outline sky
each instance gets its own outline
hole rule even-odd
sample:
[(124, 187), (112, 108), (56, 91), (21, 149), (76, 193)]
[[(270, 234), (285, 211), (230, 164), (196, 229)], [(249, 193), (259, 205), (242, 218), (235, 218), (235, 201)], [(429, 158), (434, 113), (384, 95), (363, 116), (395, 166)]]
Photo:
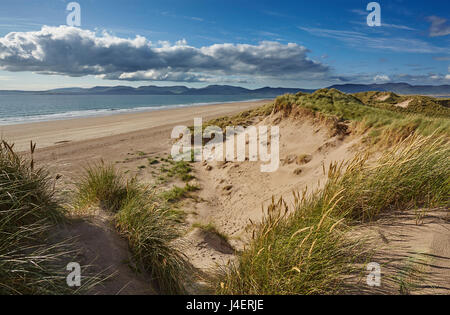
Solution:
[(293, 1), (237, 0), (77, 0), (80, 7), (80, 26), (67, 26), (67, 17), (72, 11), (67, 11), (68, 0), (0, 0), (0, 89), (40, 90), (67, 87), (166, 85), (183, 85), (191, 87), (200, 87), (212, 84), (225, 84), (254, 88), (265, 87), (321, 88), (334, 84), (404, 82), (416, 85), (427, 84), (435, 85), (450, 84), (450, 1), (444, 0), (379, 0), (381, 26), (368, 26), (367, 17), (373, 10), (367, 10), (369, 0), (297, 0)]

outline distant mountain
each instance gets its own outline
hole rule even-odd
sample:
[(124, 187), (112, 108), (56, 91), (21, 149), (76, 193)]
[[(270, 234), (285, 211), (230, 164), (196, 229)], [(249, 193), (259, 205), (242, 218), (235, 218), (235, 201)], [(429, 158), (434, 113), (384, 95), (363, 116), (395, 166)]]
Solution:
[(412, 85), (405, 83), (387, 83), (383, 84), (371, 84), (367, 85), (361, 84), (353, 84), (333, 85), (328, 88), (334, 88), (342, 92), (347, 93), (355, 93), (372, 91), (387, 92), (393, 92), (397, 94), (408, 94), (431, 95), (440, 95), (444, 96), (446, 95), (450, 96), (450, 85), (430, 86), (432, 85)]
[[(45, 95), (253, 95), (256, 97), (273, 97), (288, 93), (294, 94), (300, 91), (307, 93), (311, 93), (316, 91), (312, 89), (290, 88), (279, 88), (266, 87), (255, 89), (249, 89), (241, 87), (226, 85), (211, 85), (201, 88), (190, 88), (183, 86), (142, 86), (137, 88), (126, 86), (98, 86), (91, 88), (64, 88), (40, 91), (0, 90), (0, 95), (34, 94)], [(450, 96), (450, 85), (433, 86), (429, 85), (414, 86), (406, 83), (387, 83), (383, 84), (371, 84), (367, 85), (361, 84), (346, 84), (329, 86), (345, 93), (354, 93), (372, 91), (388, 91), (400, 94), (440, 95), (446, 95)]]
[(296, 93), (300, 91), (305, 92), (313, 92), (314, 90), (299, 89), (291, 88), (276, 88), (266, 87), (252, 90), (241, 87), (225, 85), (211, 85), (201, 88), (190, 88), (183, 86), (142, 86), (137, 88), (126, 86), (115, 86), (111, 87), (103, 86), (98, 86), (91, 88), (64, 88), (41, 91), (15, 91), (0, 90), (0, 95), (30, 94), (51, 95), (249, 95), (273, 97), (283, 94), (290, 93)]
[(172, 86), (168, 87), (150, 86), (142, 86), (138, 88), (137, 87), (136, 92), (139, 94), (154, 94), (158, 95), (165, 94), (182, 94), (190, 90), (190, 89), (184, 86)]
[(293, 94), (298, 93), (296, 92), (312, 93), (316, 90), (314, 89), (305, 89), (285, 88), (277, 88), (266, 87), (262, 88), (253, 90), (254, 93), (261, 94), (273, 94), (280, 95), (288, 93)]

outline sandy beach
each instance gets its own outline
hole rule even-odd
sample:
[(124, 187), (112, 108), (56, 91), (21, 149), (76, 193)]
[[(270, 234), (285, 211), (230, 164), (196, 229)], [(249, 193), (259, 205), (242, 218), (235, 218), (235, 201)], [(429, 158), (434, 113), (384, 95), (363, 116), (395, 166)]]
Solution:
[[(226, 115), (230, 115), (268, 103), (270, 100), (260, 101), (227, 103), (179, 108), (145, 112), (73, 119), (2, 126), (0, 127), (2, 138), (14, 144), (15, 150), (28, 153), (30, 149), (30, 140), (37, 144), (34, 159), (38, 165), (47, 167), (52, 174), (58, 174), (63, 175), (57, 186), (64, 189), (78, 176), (86, 166), (97, 163), (102, 160), (108, 163), (114, 164), (125, 162), (118, 167), (123, 171), (129, 171), (129, 175), (134, 175), (144, 182), (152, 182), (151, 176), (145, 172), (138, 172), (136, 168), (142, 164), (142, 158), (168, 155), (173, 141), (170, 136), (174, 126), (179, 125), (192, 126), (195, 117), (202, 117), (203, 121)], [(135, 157), (136, 152), (145, 152), (146, 156)]]
[[(270, 100), (263, 101), (237, 102), (169, 109), (135, 113), (120, 114), (105, 116), (81, 118), (43, 122), (29, 123), (13, 125), (0, 126), (0, 133), (2, 138), (14, 143), (17, 151), (28, 150), (30, 139), (37, 144), (38, 149), (64, 144), (72, 143), (106, 137), (122, 135), (128, 133), (147, 130), (149, 132), (140, 136), (151, 136), (156, 133), (160, 133), (165, 130), (168, 130), (167, 137), (170, 138), (170, 131), (173, 126), (180, 124), (184, 124), (189, 125), (193, 124), (194, 117), (201, 117), (205, 120), (220, 116), (232, 114), (270, 102)], [(99, 140), (97, 145), (102, 146), (103, 141)]]

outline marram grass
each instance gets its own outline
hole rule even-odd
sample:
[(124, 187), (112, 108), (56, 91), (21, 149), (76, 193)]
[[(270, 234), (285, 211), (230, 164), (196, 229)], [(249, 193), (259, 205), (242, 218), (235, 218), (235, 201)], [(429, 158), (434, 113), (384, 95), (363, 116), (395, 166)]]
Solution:
[[(67, 241), (56, 242), (50, 239), (50, 235), (55, 231), (58, 223), (64, 220), (64, 212), (54, 196), (54, 181), (44, 168), (36, 168), (32, 157), (28, 159), (18, 155), (13, 151), (13, 146), (4, 141), (0, 145), (0, 294), (74, 294), (87, 292), (96, 280), (90, 277), (82, 277), (82, 287), (76, 288), (67, 287), (66, 280), (67, 273), (65, 269), (66, 264), (71, 261), (76, 261), (76, 254), (71, 243)], [(31, 154), (33, 154), (35, 146), (31, 143)]]
[(161, 292), (167, 294), (180, 294), (185, 292), (184, 284), (189, 274), (189, 266), (184, 256), (174, 245), (174, 241), (180, 234), (176, 216), (163, 204), (163, 200), (158, 199), (145, 187), (140, 186), (135, 180), (126, 180), (123, 175), (116, 171), (113, 166), (100, 163), (86, 169), (84, 176), (76, 183), (77, 193), (75, 206), (82, 209), (92, 206), (99, 206), (114, 213), (116, 227), (120, 234), (127, 238), (134, 257), (141, 267), (151, 274)]
[(324, 188), (309, 195), (305, 192), (301, 195), (296, 195), (294, 208), (291, 212), (283, 201), (273, 202), (267, 210), (267, 215), (257, 227), (252, 241), (239, 257), (238, 261), (227, 266), (217, 277), (215, 284), (217, 294), (324, 294), (345, 293), (346, 279), (357, 271), (355, 266), (366, 258), (370, 251), (361, 240), (346, 237), (349, 226), (364, 221), (374, 220), (383, 212), (404, 210), (417, 207), (426, 208), (441, 206), (448, 207), (450, 188), (450, 149), (447, 138), (433, 135), (425, 137), (415, 135), (408, 138), (395, 146), (385, 153), (375, 162), (368, 160), (368, 155), (360, 155), (349, 163), (338, 165), (331, 165), (328, 172), (328, 181)]

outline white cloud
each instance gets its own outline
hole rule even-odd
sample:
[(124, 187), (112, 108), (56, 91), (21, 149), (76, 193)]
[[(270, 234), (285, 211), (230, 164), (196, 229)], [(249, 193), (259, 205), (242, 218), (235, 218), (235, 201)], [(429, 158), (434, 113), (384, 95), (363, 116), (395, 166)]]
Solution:
[(388, 77), (390, 76), (384, 75), (377, 75), (374, 77), (374, 81), (384, 81), (386, 82), (392, 80)]
[(446, 80), (450, 80), (450, 74), (447, 74), (445, 77)]
[(204, 81), (216, 77), (236, 75), (255, 77), (275, 78), (281, 76), (285, 78), (300, 79), (318, 78), (330, 72), (328, 67), (307, 57), (308, 49), (295, 43), (282, 44), (277, 42), (264, 41), (257, 45), (241, 44), (218, 44), (198, 48), (191, 46), (183, 39), (173, 45), (168, 42), (161, 42), (155, 44), (140, 35), (133, 39), (116, 37), (104, 32), (100, 35), (92, 31), (66, 26), (53, 27), (43, 26), (40, 31), (10, 33), (0, 39), (0, 69), (10, 71), (32, 71), (45, 74), (59, 74), (73, 76), (95, 75), (106, 79), (133, 80)]
[(412, 38), (390, 37), (373, 37), (361, 32), (340, 30), (318, 28), (306, 27), (298, 27), (302, 30), (316, 36), (335, 39), (344, 42), (353, 47), (360, 49), (365, 49), (369, 48), (374, 49), (388, 50), (396, 52), (419, 53), (448, 53), (448, 48), (444, 48), (432, 45), (422, 40)]
[(416, 29), (405, 25), (392, 24), (386, 23), (383, 22), (381, 26), (384, 27), (399, 29), (404, 30), (412, 31), (416, 31)]

